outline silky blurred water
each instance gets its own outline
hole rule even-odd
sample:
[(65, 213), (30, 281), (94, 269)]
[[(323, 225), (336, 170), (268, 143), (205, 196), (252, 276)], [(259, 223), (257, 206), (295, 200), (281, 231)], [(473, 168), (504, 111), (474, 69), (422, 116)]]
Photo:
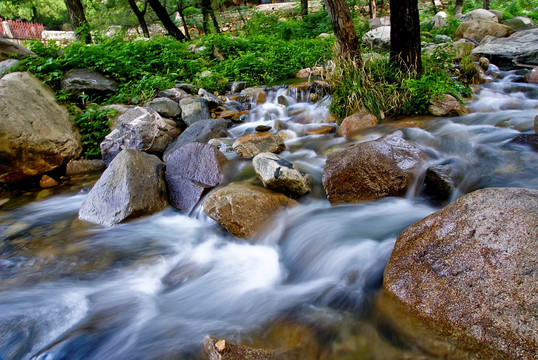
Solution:
[[(278, 105), (278, 95), (289, 96), (284, 88), (269, 94), (269, 102), (252, 110), (246, 122), (230, 130), (237, 137), (259, 125), (286, 126), (288, 150), (281, 154), (312, 176), (313, 189), (295, 208), (277, 215), (261, 235), (249, 242), (235, 239), (204, 215), (199, 207), (189, 215), (170, 208), (157, 214), (108, 228), (77, 221), (77, 213), (92, 183), (85, 178), (77, 185), (34, 201), (32, 193), (9, 200), (0, 207), (0, 359), (197, 359), (201, 357), (200, 344), (206, 335), (249, 343), (285, 318), (313, 327), (325, 359), (397, 359), (410, 350), (385, 334), (372, 321), (372, 301), (381, 285), (383, 271), (397, 236), (405, 228), (447, 204), (432, 203), (423, 193), (420, 173), (413, 191), (403, 198), (389, 198), (354, 205), (330, 206), (321, 185), (321, 176), (327, 154), (355, 142), (371, 140), (388, 133), (395, 133), (416, 144), (430, 156), (430, 164), (448, 164), (459, 172), (461, 180), (451, 200), (479, 188), (494, 186), (516, 186), (538, 189), (538, 154), (528, 147), (508, 142), (521, 133), (533, 133), (533, 119), (538, 113), (538, 86), (520, 83), (521, 74), (508, 72), (501, 81), (481, 86), (470, 105), (473, 113), (461, 117), (426, 120), (418, 127), (398, 129), (381, 125), (352, 142), (329, 135), (304, 136), (307, 127), (327, 121), (329, 98), (316, 103), (297, 102), (290, 95), (288, 109)], [(249, 162), (227, 153), (234, 165), (228, 181), (254, 176)]]

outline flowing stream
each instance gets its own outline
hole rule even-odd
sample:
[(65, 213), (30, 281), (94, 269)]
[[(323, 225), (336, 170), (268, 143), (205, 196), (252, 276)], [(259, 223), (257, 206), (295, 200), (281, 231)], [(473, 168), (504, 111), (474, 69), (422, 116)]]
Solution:
[[(420, 180), (405, 198), (389, 198), (358, 204), (330, 207), (320, 182), (327, 153), (354, 143), (331, 135), (303, 136), (309, 128), (322, 124), (328, 115), (328, 98), (316, 103), (296, 102), (296, 96), (288, 96), (289, 108), (278, 106), (277, 96), (287, 94), (282, 87), (270, 93), (266, 104), (253, 108), (244, 123), (231, 129), (233, 136), (239, 136), (261, 124), (286, 128), (288, 150), (281, 155), (312, 175), (313, 189), (294, 209), (277, 216), (261, 236), (251, 242), (236, 240), (224, 231), (198, 207), (189, 215), (170, 208), (157, 214), (108, 228), (77, 221), (77, 211), (96, 178), (85, 177), (51, 190), (23, 194), (0, 205), (0, 359), (131, 359), (201, 359), (201, 341), (208, 335), (261, 348), (275, 346), (288, 340), (289, 331), (298, 331), (312, 343), (319, 355), (311, 358), (336, 359), (396, 359), (413, 353), (413, 347), (403, 343), (377, 324), (374, 301), (381, 284), (383, 271), (397, 236), (403, 229), (446, 205), (432, 202), (423, 192)], [(533, 133), (533, 119), (538, 113), (538, 86), (521, 83), (522, 75), (513, 71), (504, 73), (503, 79), (480, 87), (470, 103), (471, 114), (454, 118), (433, 118), (418, 121), (421, 127), (398, 128), (387, 124), (366, 132), (354, 142), (366, 141), (394, 132), (415, 143), (431, 157), (431, 164), (448, 164), (460, 173), (460, 183), (451, 200), (478, 188), (497, 186), (512, 186), (538, 189), (538, 153), (527, 146), (508, 143), (521, 133)], [(229, 181), (254, 177), (251, 163), (228, 153), (234, 169)], [(271, 336), (280, 331), (284, 334), (275, 340)]]

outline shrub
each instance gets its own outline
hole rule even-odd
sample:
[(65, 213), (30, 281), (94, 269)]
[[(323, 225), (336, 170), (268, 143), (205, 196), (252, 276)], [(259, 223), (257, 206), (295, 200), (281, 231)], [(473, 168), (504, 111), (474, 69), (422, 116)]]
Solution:
[(114, 116), (114, 110), (110, 109), (107, 111), (100, 110), (97, 105), (91, 104), (85, 111), (75, 114), (75, 123), (81, 133), (81, 140), (83, 149), (81, 154), (83, 158), (88, 159), (101, 157), (100, 143), (104, 140), (105, 136), (110, 132), (109, 116)]

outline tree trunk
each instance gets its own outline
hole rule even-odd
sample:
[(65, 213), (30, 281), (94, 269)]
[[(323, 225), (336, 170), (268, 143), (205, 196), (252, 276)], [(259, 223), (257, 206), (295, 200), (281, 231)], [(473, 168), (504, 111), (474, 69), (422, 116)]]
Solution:
[(208, 21), (208, 17), (211, 17), (213, 24), (214, 28), (215, 28), (217, 33), (221, 33), (220, 32), (219, 26), (212, 7), (211, 0), (202, 0), (201, 3), (201, 7), (203, 19), (203, 28), (205, 33), (208, 34), (209, 32)]
[(185, 31), (185, 35), (186, 39), (190, 41), (191, 40), (190, 35), (188, 30), (188, 26), (185, 18), (183, 13), (184, 7), (183, 9), (184, 0), (180, 0), (178, 4), (178, 6), (177, 10), (179, 14), (182, 21), (183, 26)]
[(463, 1), (464, 0), (455, 0), (455, 4), (454, 15), (456, 16), (460, 16), (462, 15)]
[(301, 0), (301, 14), (303, 18), (307, 16), (308, 14), (308, 0)]
[(390, 57), (391, 63), (405, 72), (420, 73), (422, 67), (421, 58), (420, 25), (418, 7), (418, 0), (390, 0), (391, 26), (391, 42)]
[(157, 0), (148, 0), (148, 2), (151, 7), (162, 23), (165, 28), (176, 40), (181, 41), (185, 41), (186, 39), (185, 35), (179, 29), (172, 21), (169, 16), (166, 10), (161, 3)]
[(376, 18), (377, 16), (377, 9), (376, 0), (369, 0), (369, 4), (370, 18)]
[(148, 38), (150, 37), (149, 31), (146, 23), (144, 15), (145, 11), (144, 12), (140, 11), (137, 5), (135, 0), (128, 0), (130, 6), (138, 20), (143, 32), (144, 36)]
[(330, 17), (332, 26), (336, 39), (339, 54), (341, 58), (348, 58), (357, 61), (358, 64), (362, 64), (362, 59), (361, 61), (359, 44), (352, 17), (351, 16), (349, 8), (344, 0), (324, 0), (328, 13)]
[(490, 2), (489, 0), (483, 0), (483, 8), (487, 10), (489, 10), (489, 6)]
[(75, 34), (78, 40), (90, 44), (92, 40), (88, 23), (85, 16), (84, 11), (82, 4), (80, 0), (64, 0), (73, 27), (75, 31)]
[(432, 0), (432, 9), (434, 14), (437, 14), (438, 10), (437, 11), (436, 0)]

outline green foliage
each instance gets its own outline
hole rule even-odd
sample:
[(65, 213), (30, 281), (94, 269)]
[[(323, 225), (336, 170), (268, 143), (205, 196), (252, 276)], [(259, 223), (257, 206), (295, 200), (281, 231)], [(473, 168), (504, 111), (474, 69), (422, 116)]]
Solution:
[(323, 32), (330, 33), (332, 30), (330, 19), (326, 11), (311, 12), (305, 19), (298, 19), (291, 17), (286, 18), (286, 14), (280, 13), (266, 14), (262, 12), (256, 12), (246, 25), (244, 29), (249, 36), (258, 36), (262, 35), (283, 40), (314, 38)]
[(62, 24), (69, 22), (69, 18), (65, 4), (63, 0), (2, 0), (0, 3), (0, 16), (4, 18), (19, 19), (30, 22), (41, 23), (48, 29), (61, 29)]
[(334, 90), (330, 110), (341, 118), (345, 117), (362, 109), (366, 109), (381, 121), (386, 117), (405, 114), (412, 115), (426, 114), (431, 100), (443, 94), (450, 94), (461, 100), (463, 96), (471, 95), (469, 88), (453, 79), (443, 66), (437, 66), (439, 63), (430, 63), (425, 67), (420, 77), (394, 70), (386, 57), (379, 57), (370, 59), (363, 68), (348, 61), (339, 61), (335, 71), (328, 79)]
[(86, 110), (75, 115), (75, 123), (81, 133), (81, 139), (83, 150), (82, 155), (85, 159), (98, 158), (101, 156), (100, 144), (104, 139), (106, 135), (110, 132), (109, 125), (109, 117), (114, 116), (115, 114), (114, 110), (104, 111), (94, 104), (90, 104)]

